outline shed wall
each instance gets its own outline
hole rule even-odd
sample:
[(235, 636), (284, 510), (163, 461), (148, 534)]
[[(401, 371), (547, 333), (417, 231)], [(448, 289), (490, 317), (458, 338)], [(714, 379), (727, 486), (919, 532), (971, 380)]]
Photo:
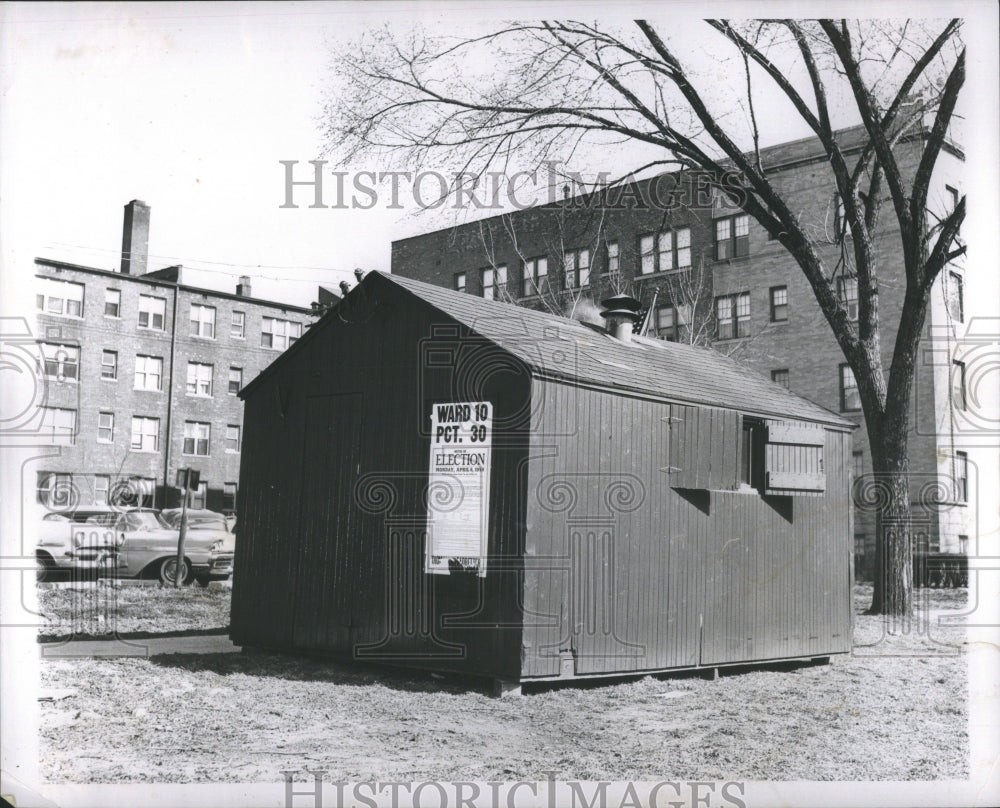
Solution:
[[(677, 465), (697, 465), (694, 485), (720, 471), (719, 487), (733, 488), (732, 473), (739, 454), (722, 448), (727, 437), (738, 447), (740, 419), (730, 412), (704, 409), (693, 419), (691, 409), (538, 379), (533, 384), (532, 458), (529, 462), (525, 570), (524, 677), (621, 673), (839, 653), (850, 649), (848, 434), (826, 431), (827, 489), (821, 496), (764, 497), (756, 492), (679, 487)], [(707, 442), (714, 448), (706, 455), (699, 450)]]
[[(239, 543), (234, 580), (231, 636), (239, 644), (334, 654), (359, 659), (516, 678), (520, 664), (520, 555), (523, 538), (523, 496), (526, 474), (529, 376), (526, 369), (505, 353), (424, 305), (400, 304), (398, 292), (372, 296), (364, 310), (345, 311), (318, 326), (324, 329), (254, 388), (246, 399), (244, 457), (239, 506)], [(494, 404), (494, 436), (489, 517), (489, 562), (485, 579), (469, 574), (433, 575), (424, 572), (431, 403), (488, 400)]]

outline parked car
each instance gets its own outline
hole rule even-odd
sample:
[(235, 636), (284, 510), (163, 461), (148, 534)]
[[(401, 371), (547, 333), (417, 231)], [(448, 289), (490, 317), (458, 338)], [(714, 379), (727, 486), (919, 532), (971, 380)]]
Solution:
[[(202, 573), (196, 573), (196, 578), (203, 586), (212, 580), (225, 580), (231, 575), (235, 548), (235, 536), (229, 526), (229, 521), (225, 515), (211, 510), (188, 508), (187, 513), (187, 529), (185, 545), (190, 537), (195, 536), (206, 541), (210, 538), (222, 543), (209, 571)], [(161, 515), (167, 524), (179, 531), (181, 519), (181, 508), (173, 508), (162, 510)]]
[[(103, 541), (113, 543), (115, 533), (122, 516), (130, 512), (151, 514), (155, 518), (156, 512), (150, 509), (125, 509), (106, 506), (88, 506), (72, 510), (46, 513), (41, 519), (36, 529), (36, 548), (37, 576), (39, 581), (50, 581), (80, 567), (74, 561), (74, 540), (92, 542)], [(91, 535), (82, 538), (81, 526), (86, 526), (83, 530)]]
[[(73, 534), (73, 547), (69, 555), (75, 570), (93, 570), (98, 574), (127, 578), (155, 578), (172, 586), (177, 575), (177, 551), (179, 532), (161, 515), (153, 511), (132, 510), (121, 513), (110, 529), (88, 530), (89, 521), (77, 527)], [(226, 580), (232, 572), (233, 549), (216, 530), (193, 529), (186, 534), (183, 561), (180, 572), (182, 584), (196, 580), (204, 586), (212, 580)]]

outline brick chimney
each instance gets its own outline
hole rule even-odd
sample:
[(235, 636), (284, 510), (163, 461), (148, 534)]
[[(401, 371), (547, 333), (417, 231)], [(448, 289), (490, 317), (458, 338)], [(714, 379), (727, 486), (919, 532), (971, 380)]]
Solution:
[(140, 200), (131, 200), (124, 209), (123, 238), (121, 260), (121, 274), (142, 275), (146, 273), (148, 258), (148, 244), (150, 220), (150, 208), (146, 203)]
[(251, 286), (251, 281), (249, 276), (240, 276), (236, 289), (236, 294), (241, 297), (252, 297)]

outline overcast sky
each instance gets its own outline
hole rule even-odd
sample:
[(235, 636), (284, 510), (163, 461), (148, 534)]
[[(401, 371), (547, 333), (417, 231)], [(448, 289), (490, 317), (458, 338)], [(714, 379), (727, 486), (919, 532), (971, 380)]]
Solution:
[[(0, 80), (3, 90), (0, 124), (4, 272), (29, 273), (36, 254), (109, 269), (118, 269), (123, 205), (136, 197), (151, 205), (150, 268), (182, 263), (187, 283), (232, 290), (239, 274), (253, 275), (255, 295), (306, 305), (314, 298), (318, 282), (334, 287), (357, 267), (388, 270), (391, 240), (441, 226), (442, 219), (377, 206), (373, 211), (309, 209), (300, 190), (298, 210), (282, 209), (284, 172), (279, 160), (299, 160), (301, 170), (320, 154), (318, 123), (331, 42), (352, 38), (364, 28), (389, 20), (401, 26), (420, 21), (433, 30), (452, 30), (490, 17), (536, 16), (539, 7), (505, 4), (488, 13), (467, 4), (210, 4), (6, 4), (0, 5)], [(704, 8), (695, 4), (671, 7), (671, 34), (688, 30), (675, 22)], [(771, 116), (767, 122), (786, 139), (806, 134)], [(560, 7), (600, 15), (606, 3)], [(753, 14), (764, 11), (761, 3), (742, 7)]]

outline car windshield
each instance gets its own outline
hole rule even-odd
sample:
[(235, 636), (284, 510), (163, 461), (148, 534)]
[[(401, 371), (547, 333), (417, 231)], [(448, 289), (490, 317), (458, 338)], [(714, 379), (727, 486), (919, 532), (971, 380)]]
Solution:
[(114, 527), (118, 515), (114, 513), (103, 513), (93, 515), (87, 518), (85, 523), (91, 525), (98, 525), (108, 527)]
[(123, 523), (123, 529), (127, 531), (141, 531), (161, 529), (166, 526), (154, 512), (131, 512), (124, 515)]
[[(214, 512), (200, 511), (189, 511), (187, 515), (187, 523), (188, 529), (197, 530), (216, 530), (228, 532), (225, 516)], [(179, 529), (181, 518), (181, 511), (177, 509), (170, 509), (162, 512), (162, 518), (174, 529)]]

